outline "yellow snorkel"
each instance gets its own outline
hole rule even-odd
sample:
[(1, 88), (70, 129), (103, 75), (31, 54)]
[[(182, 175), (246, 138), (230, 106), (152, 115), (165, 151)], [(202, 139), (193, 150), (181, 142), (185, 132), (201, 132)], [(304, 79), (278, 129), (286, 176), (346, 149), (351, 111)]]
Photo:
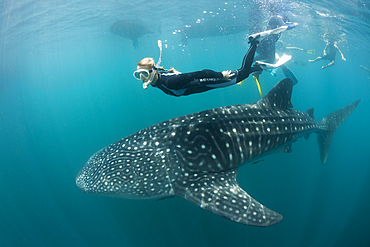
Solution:
[(143, 89), (147, 89), (150, 84), (152, 83), (158, 69), (160, 65), (162, 56), (162, 41), (160, 40), (158, 40), (158, 46), (160, 50), (160, 54), (157, 64), (155, 65), (148, 81), (143, 83)]

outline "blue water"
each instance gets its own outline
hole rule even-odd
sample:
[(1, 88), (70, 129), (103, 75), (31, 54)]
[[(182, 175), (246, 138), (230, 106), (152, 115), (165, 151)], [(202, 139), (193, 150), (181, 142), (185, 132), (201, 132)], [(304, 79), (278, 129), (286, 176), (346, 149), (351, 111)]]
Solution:
[[(370, 72), (360, 67), (369, 68), (370, 6), (366, 0), (310, 1), (177, 1), (80, 0), (76, 1), (6, 0), (0, 3), (0, 237), (0, 246), (370, 246), (370, 212), (370, 166), (369, 145)], [(333, 33), (347, 61), (342, 61), (338, 54), (335, 66), (322, 70), (327, 61), (308, 63), (306, 67), (288, 64), (300, 81), (294, 88), (292, 100), (295, 109), (303, 111), (314, 106), (317, 119), (358, 99), (362, 102), (335, 133), (326, 165), (321, 165), (315, 134), (307, 142), (303, 139), (295, 143), (291, 154), (273, 154), (258, 164), (241, 167), (238, 174), (239, 184), (255, 199), (284, 216), (281, 222), (269, 228), (258, 228), (235, 223), (204, 210), (181, 198), (162, 200), (127, 200), (82, 193), (75, 184), (75, 177), (90, 156), (100, 149), (147, 126), (178, 116), (221, 106), (254, 102), (260, 98), (254, 80), (249, 77), (243, 84), (180, 98), (171, 97), (152, 87), (146, 90), (132, 76), (138, 61), (147, 56), (158, 58), (157, 39), (164, 41), (162, 65), (167, 68), (174, 67), (184, 73), (207, 68), (219, 71), (238, 68), (248, 46), (246, 38), (249, 31), (234, 34), (188, 39), (187, 45), (183, 47), (179, 31), (185, 25), (194, 25), (205, 22), (212, 26), (247, 25), (249, 29), (265, 26), (270, 12), (274, 9), (290, 11), (290, 19), (301, 24), (296, 28), (282, 34), (278, 47), (291, 46), (316, 50), (316, 56), (300, 51), (291, 51), (294, 61), (306, 61), (320, 55), (325, 45), (325, 34)], [(121, 19), (140, 19), (152, 33), (140, 37), (137, 50), (133, 46), (131, 40), (109, 32), (110, 24)], [(262, 91), (266, 94), (284, 75), (279, 70), (276, 78), (267, 73), (261, 76)]]

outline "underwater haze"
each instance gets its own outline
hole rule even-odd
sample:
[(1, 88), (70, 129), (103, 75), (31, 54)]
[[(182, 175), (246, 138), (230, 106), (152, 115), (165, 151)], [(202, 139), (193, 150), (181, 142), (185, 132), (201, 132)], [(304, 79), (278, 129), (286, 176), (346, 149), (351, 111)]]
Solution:
[[(365, 0), (245, 1), (191, 0), (187, 1), (69, 0), (2, 0), (0, 6), (0, 246), (180, 246), (370, 246), (370, 141), (370, 45), (370, 2)], [(144, 91), (142, 85), (132, 76), (138, 62), (145, 57), (153, 57), (157, 62), (159, 54), (157, 40), (163, 40), (162, 66), (188, 72), (204, 69), (219, 71), (238, 69), (249, 46), (247, 35), (265, 30), (269, 17), (283, 13), (300, 26), (283, 33), (276, 45), (278, 54), (289, 53), (293, 59), (286, 64), (300, 81), (293, 88), (292, 103), (295, 109), (303, 112), (311, 107), (315, 108), (315, 117), (318, 121), (328, 114), (357, 100), (363, 100), (335, 132), (326, 164), (322, 166), (315, 134), (308, 141), (302, 138), (293, 144), (293, 152), (272, 154), (255, 164), (249, 164), (240, 168), (237, 177), (239, 185), (255, 199), (284, 217), (280, 223), (264, 228), (239, 224), (205, 210), (179, 197), (162, 200), (131, 200), (83, 193), (76, 185), (75, 179), (79, 171), (93, 154), (102, 148), (148, 126), (176, 117), (222, 106), (252, 103), (260, 99), (257, 87), (251, 75), (241, 84), (183, 97), (168, 96), (153, 86)], [(335, 39), (345, 58), (344, 62), (338, 53), (335, 66), (321, 69), (328, 61), (307, 62), (321, 55), (328, 39)], [(265, 71), (260, 77), (262, 91), (265, 95), (285, 75), (278, 69), (276, 77)], [(110, 30), (114, 22), (124, 20), (122, 29)]]

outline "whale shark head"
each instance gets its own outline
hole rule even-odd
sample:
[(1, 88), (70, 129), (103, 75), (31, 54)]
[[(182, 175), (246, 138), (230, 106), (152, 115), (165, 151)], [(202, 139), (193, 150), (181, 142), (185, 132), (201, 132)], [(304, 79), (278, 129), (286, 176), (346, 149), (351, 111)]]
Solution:
[(101, 194), (118, 197), (134, 199), (142, 199), (164, 197), (173, 195), (173, 191), (171, 184), (179, 174), (176, 170), (176, 166), (171, 166), (171, 169), (168, 168), (165, 152), (167, 151), (160, 148), (157, 139), (165, 138), (165, 136), (153, 138), (146, 136), (150, 133), (146, 131), (140, 131), (134, 135), (123, 139), (107, 147), (102, 149), (92, 156), (78, 174), (76, 180), (77, 185), (83, 192), (90, 193)]

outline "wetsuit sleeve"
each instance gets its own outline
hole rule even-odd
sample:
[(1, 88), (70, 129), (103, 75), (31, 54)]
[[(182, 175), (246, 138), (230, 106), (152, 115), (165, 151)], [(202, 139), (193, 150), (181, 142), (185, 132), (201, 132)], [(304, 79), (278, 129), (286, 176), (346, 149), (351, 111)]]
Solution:
[(288, 23), (284, 24), (284, 25), (288, 26), (287, 30), (289, 30), (295, 27), (294, 23)]
[(171, 89), (177, 90), (182, 89), (186, 89), (196, 87), (201, 85), (202, 84), (206, 85), (209, 84), (213, 84), (223, 80), (223, 76), (221, 72), (216, 72), (212, 70), (202, 70), (200, 71), (199, 71), (174, 75), (167, 77), (163, 77), (162, 80), (162, 84), (168, 88)]

